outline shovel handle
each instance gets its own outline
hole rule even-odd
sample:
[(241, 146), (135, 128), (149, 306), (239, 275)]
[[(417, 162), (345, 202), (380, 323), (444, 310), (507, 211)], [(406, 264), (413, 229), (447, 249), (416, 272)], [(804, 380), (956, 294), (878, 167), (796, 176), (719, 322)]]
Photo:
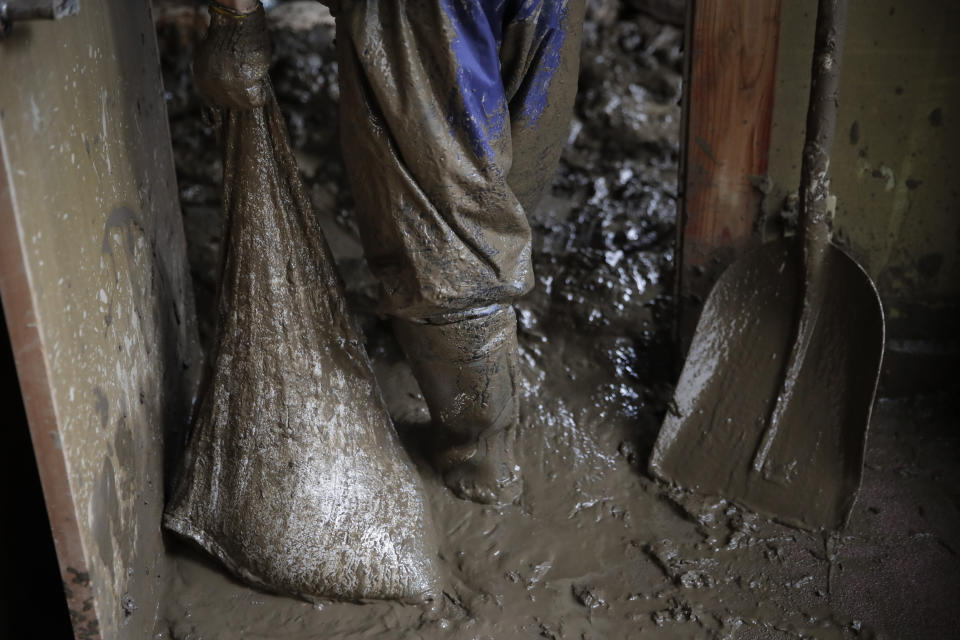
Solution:
[(779, 429), (779, 425), (791, 401), (795, 385), (811, 342), (821, 306), (823, 282), (823, 265), (829, 246), (829, 225), (830, 205), (829, 178), (830, 150), (833, 144), (836, 122), (838, 85), (846, 18), (847, 0), (819, 0), (806, 127), (806, 136), (802, 159), (799, 195), (801, 235), (803, 261), (802, 302), (796, 325), (794, 339), (784, 373), (784, 378), (772, 412), (753, 460), (753, 471), (762, 472)]
[(819, 0), (811, 78), (811, 84), (806, 126), (806, 137), (803, 151), (799, 195), (801, 234), (803, 238), (804, 258), (808, 281), (818, 269), (829, 242), (830, 182), (829, 176), (830, 152), (835, 135), (840, 63), (842, 58), (847, 4), (847, 0)]

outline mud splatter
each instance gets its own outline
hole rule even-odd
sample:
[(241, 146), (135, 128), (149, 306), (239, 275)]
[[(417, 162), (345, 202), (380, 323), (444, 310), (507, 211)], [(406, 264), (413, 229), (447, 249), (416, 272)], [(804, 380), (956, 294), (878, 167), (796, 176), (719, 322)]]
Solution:
[(91, 526), (100, 560), (109, 571), (113, 581), (114, 575), (114, 554), (113, 535), (114, 523), (120, 519), (120, 508), (113, 465), (110, 458), (104, 458), (101, 470), (98, 479), (98, 485), (91, 503)]
[(109, 418), (109, 407), (107, 399), (102, 390), (98, 387), (94, 387), (93, 391), (94, 397), (94, 408), (99, 418), (101, 429), (105, 429)]

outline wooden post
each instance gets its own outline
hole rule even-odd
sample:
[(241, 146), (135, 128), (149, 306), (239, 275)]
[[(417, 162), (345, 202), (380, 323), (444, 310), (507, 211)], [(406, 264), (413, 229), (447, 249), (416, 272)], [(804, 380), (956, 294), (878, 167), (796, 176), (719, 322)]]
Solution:
[[(201, 362), (156, 40), (149, 0), (82, 1), (79, 14), (61, 21), (20, 21), (0, 43), (0, 223), (0, 293), (75, 637), (79, 640), (136, 640), (152, 637), (168, 564), (161, 529), (164, 489), (164, 455), (176, 450), (188, 422)], [(4, 514), (3, 526), (16, 526), (17, 514)]]
[[(99, 623), (93, 610), (94, 596), (76, 512), (73, 502), (67, 461), (59, 441), (59, 435), (54, 399), (50, 391), (50, 375), (30, 286), (27, 258), (20, 237), (8, 168), (2, 144), (3, 130), (0, 121), (0, 292), (25, 409), (29, 423), (36, 460), (71, 619), (78, 638), (99, 639)], [(6, 514), (8, 526), (14, 526), (15, 514)]]
[(687, 28), (688, 52), (685, 73), (686, 86), (680, 181), (682, 192), (678, 230), (678, 337), (683, 355), (687, 349), (704, 300), (723, 269), (756, 241), (754, 229), (762, 195), (753, 185), (753, 177), (766, 174), (772, 114), (779, 29), (780, 0), (691, 0)]

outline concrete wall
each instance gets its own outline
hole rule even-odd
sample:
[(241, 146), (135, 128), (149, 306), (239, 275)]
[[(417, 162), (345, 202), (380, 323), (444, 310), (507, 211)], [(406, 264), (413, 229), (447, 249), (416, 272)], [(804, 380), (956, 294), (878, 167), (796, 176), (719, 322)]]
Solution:
[[(916, 339), (943, 342), (952, 338), (960, 292), (960, 190), (956, 178), (960, 143), (960, 3), (929, 0), (850, 1), (845, 57), (842, 69), (837, 137), (833, 152), (832, 177), (838, 204), (836, 223), (837, 240), (848, 247), (876, 281), (888, 315), (889, 356), (895, 360), (899, 350), (909, 350)], [(765, 205), (776, 210), (786, 192), (797, 188), (809, 83), (816, 0), (782, 1), (779, 54), (768, 172), (775, 186)]]
[[(164, 481), (164, 451), (173, 452), (188, 418), (200, 362), (155, 38), (147, 0), (82, 1), (79, 15), (55, 23), (18, 23), (11, 39), (0, 42), (0, 137), (3, 160), (0, 172), (0, 287), (65, 585), (78, 638), (151, 638), (165, 566), (160, 527)], [(6, 514), (3, 526), (15, 526), (15, 514)]]

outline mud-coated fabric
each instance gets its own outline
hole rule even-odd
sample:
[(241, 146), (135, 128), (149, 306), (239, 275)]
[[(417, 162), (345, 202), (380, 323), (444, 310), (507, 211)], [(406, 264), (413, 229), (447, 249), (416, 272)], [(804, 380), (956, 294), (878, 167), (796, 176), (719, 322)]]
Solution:
[[(180, 477), (165, 511), (164, 526), (195, 541), (245, 581), (267, 589), (312, 600), (381, 598), (420, 601), (436, 596), (439, 590), (432, 530), (420, 480), (397, 437), (377, 384), (358, 328), (349, 313), (332, 260), (295, 163), (282, 116), (267, 79), (262, 80), (263, 106), (218, 110), (224, 148), (223, 226), (216, 340), (210, 375), (198, 405)], [(213, 14), (210, 37), (226, 42), (251, 25)], [(243, 56), (240, 66), (260, 57), (262, 41), (248, 37), (246, 46), (217, 48), (218, 55)], [(215, 95), (250, 96), (246, 74), (230, 76), (237, 85)], [(197, 73), (215, 73), (227, 62), (213, 59)], [(265, 32), (262, 8), (256, 21)], [(203, 78), (211, 86), (225, 79)]]
[(265, 14), (261, 6), (249, 14), (237, 14), (212, 3), (211, 8), (211, 27), (197, 49), (194, 61), (194, 77), (198, 92), (208, 105), (239, 110), (261, 107), (266, 100), (264, 79), (269, 71), (271, 52)]
[(345, 0), (337, 17), (343, 152), (357, 206), (357, 219), (368, 262), (381, 284), (381, 311), (399, 316), (421, 317), (509, 301), (532, 287), (531, 234), (526, 216), (550, 182), (567, 135), (577, 79), (584, 0)]

